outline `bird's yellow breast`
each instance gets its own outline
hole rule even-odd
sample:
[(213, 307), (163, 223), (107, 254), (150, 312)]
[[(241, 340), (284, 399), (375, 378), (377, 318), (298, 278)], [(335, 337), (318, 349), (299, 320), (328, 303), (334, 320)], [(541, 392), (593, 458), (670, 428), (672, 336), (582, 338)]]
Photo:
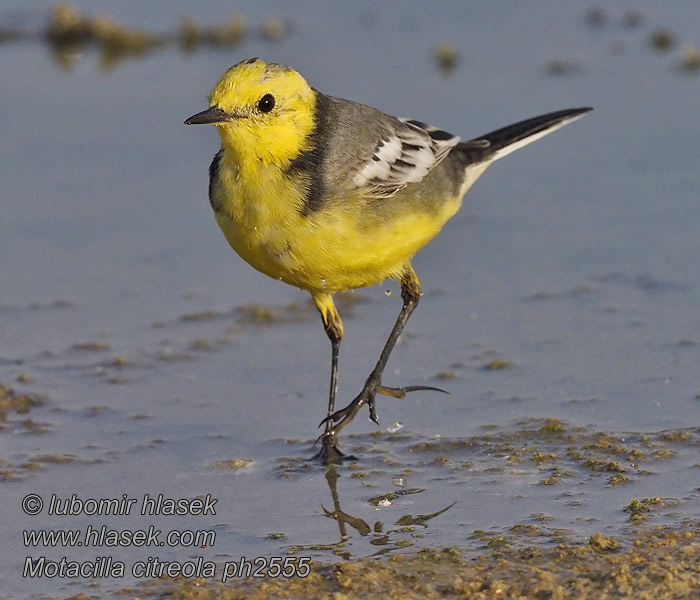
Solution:
[(274, 165), (261, 166), (255, 177), (238, 177), (237, 169), (224, 153), (212, 199), (217, 221), (231, 247), (253, 267), (269, 276), (312, 292), (332, 292), (363, 287), (379, 283), (387, 278), (400, 276), (408, 260), (423, 246), (438, 233), (442, 226), (459, 208), (461, 198), (447, 199), (430, 211), (419, 211), (412, 207), (410, 187), (389, 199), (367, 199), (349, 192), (345, 196), (330, 198), (317, 212), (303, 214), (304, 189), (301, 180), (288, 177)]

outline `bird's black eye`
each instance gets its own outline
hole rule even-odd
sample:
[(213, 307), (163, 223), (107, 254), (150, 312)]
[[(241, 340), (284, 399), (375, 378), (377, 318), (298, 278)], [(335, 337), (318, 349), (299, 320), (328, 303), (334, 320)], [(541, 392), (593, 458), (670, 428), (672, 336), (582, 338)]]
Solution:
[(270, 112), (274, 107), (275, 103), (275, 99), (273, 95), (268, 93), (261, 98), (258, 103), (258, 108), (261, 112), (266, 113)]

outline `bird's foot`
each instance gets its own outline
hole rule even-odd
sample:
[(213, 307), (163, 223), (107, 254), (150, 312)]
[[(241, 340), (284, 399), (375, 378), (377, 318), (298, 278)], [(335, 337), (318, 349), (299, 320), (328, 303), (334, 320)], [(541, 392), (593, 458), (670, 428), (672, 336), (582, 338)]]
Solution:
[(353, 461), (357, 458), (352, 455), (347, 455), (338, 448), (337, 443), (337, 435), (327, 431), (315, 440), (314, 445), (320, 441), (322, 442), (320, 450), (311, 459), (315, 461), (318, 460), (324, 465), (337, 464), (348, 460)]
[(378, 376), (370, 376), (362, 390), (346, 407), (331, 414), (321, 421), (320, 425), (326, 425), (326, 430), (322, 437), (325, 438), (331, 437), (336, 438), (340, 431), (348, 424), (352, 421), (364, 404), (368, 404), (371, 420), (378, 424), (375, 405), (375, 397), (378, 390), (382, 387)]
[(417, 391), (436, 391), (444, 393), (449, 393), (444, 390), (433, 386), (409, 386), (398, 388), (394, 388), (381, 385), (380, 377), (372, 374), (368, 379), (362, 391), (352, 400), (348, 406), (333, 413), (322, 420), (319, 426), (326, 425), (326, 431), (316, 441), (323, 440), (324, 444), (332, 442), (334, 446), (340, 431), (353, 420), (364, 404), (368, 405), (370, 419), (376, 424), (379, 424), (376, 409), (375, 397), (377, 393), (401, 399), (405, 397), (407, 393)]

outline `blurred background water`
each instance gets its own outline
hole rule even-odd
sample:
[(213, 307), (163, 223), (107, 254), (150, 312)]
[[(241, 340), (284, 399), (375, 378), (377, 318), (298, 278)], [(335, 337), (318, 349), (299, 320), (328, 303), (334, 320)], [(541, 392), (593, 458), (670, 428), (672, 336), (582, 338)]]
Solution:
[[(85, 527), (93, 518), (26, 517), (19, 502), (27, 493), (104, 498), (162, 493), (174, 498), (211, 494), (220, 499), (216, 518), (165, 518), (163, 529), (194, 527), (219, 531), (211, 560), (283, 553), (292, 545), (337, 544), (338, 531), (321, 508), (331, 504), (322, 468), (306, 464), (326, 402), (330, 348), (319, 319), (304, 293), (263, 277), (232, 253), (218, 229), (207, 202), (207, 167), (219, 144), (215, 128), (187, 128), (181, 121), (206, 107), (207, 92), (230, 65), (251, 56), (291, 65), (319, 90), (422, 120), (468, 138), (543, 112), (588, 104), (596, 109), (587, 117), (493, 166), (468, 194), (463, 208), (413, 261), (425, 294), (388, 366), (386, 385), (426, 383), (447, 388), (449, 396), (416, 393), (401, 401), (380, 397), (377, 408), (383, 427), (404, 428), (407, 446), (369, 435), (378, 429), (361, 415), (343, 434), (359, 434), (359, 464), (373, 465), (377, 482), (363, 486), (343, 472), (338, 483), (348, 511), (391, 521), (367, 500), (397, 484), (411, 460), (410, 443), (444, 438), (469, 439), (490, 426), (507, 433), (522, 419), (555, 418), (571, 426), (633, 437), (696, 426), (698, 422), (700, 155), (698, 3), (620, 2), (600, 10), (588, 2), (401, 2), (253, 2), (223, 3), (82, 1), (77, 8), (90, 16), (109, 13), (118, 24), (154, 33), (157, 43), (123, 55), (112, 46), (86, 42), (61, 53), (43, 35), (54, 5), (49, 2), (0, 2), (0, 199), (0, 381), (33, 399), (28, 415), (9, 411), (0, 431), (0, 465), (3, 469), (0, 584), (8, 597), (81, 591), (64, 581), (20, 578), (25, 556), (40, 554), (23, 546), (21, 531), (28, 528)], [(554, 515), (557, 524), (579, 534), (626, 525), (621, 508), (631, 497), (670, 496), (686, 499), (675, 514), (697, 515), (695, 453), (677, 447), (674, 459), (623, 491), (600, 482), (584, 490), (585, 509), (566, 512), (567, 494), (543, 492), (536, 468), (517, 484), (484, 476), (450, 475), (461, 487), (449, 487), (423, 462), (406, 485), (426, 488), (417, 507), (409, 494), (392, 509), (431, 514), (457, 499), (455, 507), (435, 518), (426, 545), (465, 544), (472, 530), (507, 527), (537, 511)], [(353, 398), (375, 361), (401, 305), (396, 284), (351, 293), (341, 304), (347, 330), (341, 351), (340, 403)], [(183, 48), (177, 33), (187, 15), (203, 26), (223, 24), (236, 13), (245, 17), (244, 33), (238, 43)], [(48, 548), (46, 557), (88, 560), (96, 549)], [(368, 555), (377, 549), (353, 537), (342, 546), (354, 555)], [(110, 521), (115, 528), (136, 528), (153, 521), (128, 517)], [(205, 553), (172, 547), (159, 556), (179, 560)], [(383, 465), (372, 453), (394, 453), (397, 464)], [(511, 497), (529, 498), (515, 515)], [(148, 557), (148, 549), (113, 552)]]

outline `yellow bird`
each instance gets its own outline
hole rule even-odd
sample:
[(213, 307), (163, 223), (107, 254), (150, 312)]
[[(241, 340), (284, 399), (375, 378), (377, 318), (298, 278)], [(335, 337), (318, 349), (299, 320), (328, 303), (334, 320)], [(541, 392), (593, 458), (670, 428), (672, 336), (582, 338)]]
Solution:
[[(301, 75), (289, 67), (252, 58), (231, 66), (209, 94), (209, 108), (186, 119), (185, 124), (214, 124), (221, 135), (221, 148), (210, 165), (209, 199), (218, 223), (230, 245), (250, 265), (269, 276), (308, 291), (320, 313), (332, 347), (331, 383), (320, 457), (327, 462), (343, 456), (337, 446), (337, 436), (366, 402), (371, 420), (378, 422), (374, 401), (377, 392), (401, 398), (406, 392), (433, 388), (422, 386), (392, 388), (382, 385), (382, 375), (392, 349), (421, 296), (420, 285), (410, 260), (459, 209), (464, 194), (492, 162), (583, 116), (590, 108), (567, 109), (535, 117), (462, 143), (457, 136), (417, 120), (392, 117), (372, 107), (326, 95), (309, 86)], [(339, 350), (344, 327), (332, 297), (337, 292), (378, 284), (390, 277), (400, 282), (403, 307), (376, 364), (358, 395), (343, 409), (335, 411)]]

